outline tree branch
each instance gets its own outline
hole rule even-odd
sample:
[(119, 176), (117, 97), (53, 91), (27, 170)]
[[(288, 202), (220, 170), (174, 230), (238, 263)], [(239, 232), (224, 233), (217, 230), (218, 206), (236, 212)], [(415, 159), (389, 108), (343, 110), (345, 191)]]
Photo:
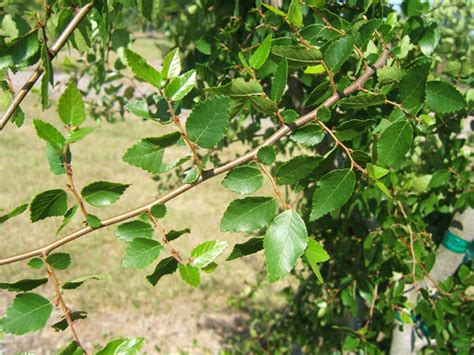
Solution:
[[(36, 67), (33, 73), (23, 86), (16, 94), (0, 120), (0, 130), (1, 132), (18, 107), (25, 98), (36, 82), (40, 77), (44, 70), (42, 65), (40, 62)], [(78, 26), (84, 17), (89, 13), (93, 6), (93, 2), (90, 2), (78, 10), (75, 16), (57, 39), (53, 45), (49, 48), (50, 58), (53, 59), (65, 44), (70, 36)]]
[[(142, 206), (103, 221), (101, 226), (94, 229), (88, 226), (78, 230), (62, 238), (44, 246), (18, 255), (5, 258), (0, 260), (0, 265), (4, 265), (9, 264), (37, 256), (45, 255), (58, 248), (96, 230), (122, 222), (145, 213), (152, 207), (157, 204), (165, 203), (173, 199), (187, 191), (216, 176), (229, 171), (238, 166), (249, 162), (256, 159), (256, 154), (261, 147), (274, 144), (288, 134), (314, 120), (317, 114), (318, 108), (299, 117), (293, 124), (283, 126), (276, 131), (258, 147), (236, 159), (211, 170), (204, 171), (200, 177), (195, 183), (183, 185), (152, 201)], [(390, 52), (390, 47), (386, 46), (383, 50), (378, 60), (374, 65), (369, 67), (362, 73), (360, 77), (356, 80), (343, 91), (343, 96), (349, 95), (359, 90), (370, 77), (375, 74), (375, 69), (381, 68), (385, 63)], [(340, 98), (339, 94), (335, 93), (324, 102), (322, 106), (329, 107), (335, 104)]]

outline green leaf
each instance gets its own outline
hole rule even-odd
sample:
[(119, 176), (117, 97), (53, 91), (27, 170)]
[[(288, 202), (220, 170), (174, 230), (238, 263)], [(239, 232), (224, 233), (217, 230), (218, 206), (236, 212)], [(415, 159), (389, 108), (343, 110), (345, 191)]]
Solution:
[(410, 122), (406, 118), (393, 123), (384, 130), (377, 144), (378, 161), (383, 166), (390, 166), (396, 163), (403, 158), (405, 154), (409, 151), (413, 137), (413, 131)]
[(158, 19), (158, 15), (159, 13), (161, 0), (141, 0), (141, 12), (144, 17), (153, 24), (155, 24)]
[(275, 149), (271, 146), (264, 146), (259, 149), (257, 153), (257, 159), (264, 164), (269, 165), (273, 163), (275, 161), (276, 155)]
[(379, 106), (385, 103), (386, 96), (382, 94), (362, 94), (354, 96), (348, 97), (341, 99), (338, 103), (339, 106), (343, 108), (356, 109), (364, 109), (368, 107), (375, 106)]
[(49, 55), (47, 46), (44, 43), (41, 47), (41, 56), (43, 71), (43, 75), (41, 79), (41, 102), (43, 111), (48, 107), (49, 103), (49, 83), (54, 84), (53, 69)]
[(297, 120), (298, 116), (298, 113), (295, 111), (291, 109), (288, 109), (282, 112), (283, 121), (287, 124), (289, 125), (293, 123)]
[(193, 69), (177, 77), (173, 78), (167, 86), (165, 90), (165, 94), (168, 99), (173, 102), (182, 100), (196, 85), (196, 71)]
[(241, 194), (250, 194), (255, 192), (261, 188), (263, 184), (263, 176), (258, 168), (254, 163), (249, 165), (241, 166), (236, 168), (229, 172), (225, 178), (222, 182), (222, 185), (234, 192)]
[(323, 247), (315, 240), (310, 238), (308, 241), (308, 246), (304, 254), (309, 264), (319, 281), (323, 284), (323, 279), (319, 270), (318, 263), (324, 262), (330, 259), (330, 257)]
[(220, 230), (224, 232), (248, 232), (265, 227), (271, 222), (276, 213), (277, 201), (269, 197), (249, 197), (232, 201), (227, 208), (220, 223)]
[(72, 341), (65, 347), (60, 350), (59, 355), (84, 355), (84, 352), (75, 341)]
[(185, 184), (191, 184), (195, 183), (198, 179), (200, 175), (200, 173), (199, 168), (195, 165), (194, 165), (183, 172), (181, 181)]
[(352, 48), (354, 43), (354, 39), (351, 35), (347, 35), (340, 38), (331, 44), (327, 49), (324, 56), (324, 61), (327, 66), (333, 73), (337, 73), (346, 60), (349, 58), (352, 52)]
[(147, 61), (141, 56), (135, 52), (127, 48), (125, 50), (125, 55), (127, 62), (129, 66), (132, 70), (136, 77), (149, 83), (155, 87), (159, 89), (161, 88), (161, 74), (157, 70), (147, 63)]
[(59, 99), (57, 109), (61, 120), (64, 124), (72, 126), (78, 126), (83, 123), (86, 117), (85, 112), (85, 107), (81, 92), (78, 89), (74, 81), (72, 79), (68, 85), (66, 89)]
[(288, 10), (288, 18), (287, 16), (289, 23), (290, 23), (297, 28), (302, 26), (303, 24), (303, 16), (299, 0), (291, 0), (291, 3)]
[(178, 48), (177, 48), (172, 51), (168, 53), (165, 57), (163, 61), (163, 65), (161, 73), (163, 79), (171, 79), (178, 76), (181, 72), (181, 62), (179, 54)]
[(423, 34), (418, 43), (423, 54), (427, 56), (432, 54), (438, 45), (440, 38), (440, 30), (437, 24), (434, 23), (427, 28), (426, 28)]
[(6, 214), (0, 216), (0, 224), (1, 224), (9, 220), (10, 219), (15, 217), (21, 214), (28, 209), (28, 204), (23, 204), (19, 206), (10, 211)]
[(115, 236), (122, 240), (129, 242), (136, 238), (149, 238), (149, 239), (153, 238), (154, 231), (152, 227), (149, 223), (140, 220), (136, 220), (120, 224), (114, 232)]
[(188, 228), (184, 228), (186, 229), (178, 230), (171, 230), (167, 233), (166, 234), (167, 240), (170, 241), (177, 239), (183, 235), (186, 234), (190, 233), (192, 231)]
[[(68, 322), (65, 317), (66, 316), (62, 316), (61, 318), (62, 319), (50, 326), (56, 331), (62, 331), (66, 330), (69, 326)], [(81, 311), (70, 311), (69, 314), (70, 315), (70, 319), (74, 322), (81, 319), (86, 319), (87, 317), (87, 312)], [(77, 353), (72, 353), (75, 354), (82, 355), (84, 351), (80, 351)]]
[(29, 291), (42, 285), (46, 283), (47, 283), (48, 279), (46, 278), (42, 278), (40, 279), (25, 279), (17, 281), (12, 283), (8, 283), (0, 282), (0, 289), (4, 289), (8, 291), (15, 292), (24, 292)]
[(175, 159), (168, 163), (163, 162), (165, 149), (176, 144), (180, 139), (180, 132), (174, 132), (158, 137), (152, 137), (143, 139), (133, 146), (129, 148), (123, 157), (123, 161), (133, 166), (141, 168), (151, 173), (163, 173), (186, 161), (182, 159)]
[(84, 276), (65, 282), (62, 286), (63, 289), (75, 289), (79, 287), (85, 282), (90, 280), (94, 280), (101, 281), (105, 279), (106, 279), (107, 275), (105, 274), (98, 274), (94, 275), (90, 275)]
[(41, 120), (35, 119), (33, 122), (38, 136), (49, 144), (58, 154), (62, 154), (62, 152), (66, 143), (66, 139), (64, 137), (55, 127), (50, 124), (46, 122)]
[(279, 102), (284, 92), (285, 88), (287, 84), (288, 74), (288, 62), (286, 58), (283, 58), (280, 62), (277, 68), (273, 78), (271, 90), (271, 99), (275, 101), (275, 102)]
[(274, 282), (281, 279), (292, 270), (298, 260), (303, 254), (306, 248), (308, 237), (305, 223), (298, 213), (290, 209), (283, 212), (276, 217), (268, 228), (264, 238), (264, 248), (265, 258), (268, 275), (270, 282)]
[(430, 63), (423, 63), (414, 66), (403, 73), (400, 83), (400, 96), (403, 106), (409, 113), (416, 114), (424, 103), (426, 83), (430, 67)]
[(312, 208), (310, 220), (314, 221), (320, 218), (326, 214), (344, 205), (351, 196), (354, 190), (356, 180), (354, 172), (350, 169), (338, 169), (330, 172), (322, 177), (313, 195)]
[(166, 275), (172, 274), (177, 270), (178, 264), (178, 263), (175, 258), (171, 257), (167, 257), (159, 262), (156, 267), (153, 273), (147, 276), (146, 278), (153, 286), (157, 286), (156, 285), (161, 278)]
[(96, 353), (96, 355), (133, 355), (138, 353), (142, 346), (144, 338), (138, 337), (123, 337), (121, 338), (115, 339), (108, 343), (103, 349)]
[(295, 131), (290, 137), (291, 140), (304, 146), (312, 147), (322, 142), (324, 138), (324, 133), (322, 129), (319, 125), (315, 124), (309, 124)]
[(88, 226), (89, 226), (93, 229), (100, 228), (98, 227), (102, 226), (102, 222), (99, 217), (98, 217), (95, 215), (89, 213), (86, 217), (86, 222)]
[(313, 157), (309, 156), (298, 156), (281, 165), (277, 170), (275, 175), (277, 179), (277, 183), (282, 185), (285, 184), (295, 184), (302, 180), (310, 175), (319, 164), (322, 158)]
[(226, 249), (228, 245), (228, 241), (221, 241), (216, 240), (212, 241), (206, 241), (201, 243), (194, 248), (191, 253), (192, 265), (199, 268), (203, 268), (210, 264), (218, 256)]
[(12, 304), (9, 306), (4, 315), (0, 320), (0, 329), (6, 333), (17, 335), (21, 335), (42, 329), (46, 324), (52, 312), (53, 307), (49, 300), (35, 293), (24, 293), (16, 296)]
[(249, 64), (257, 70), (261, 68), (266, 61), (270, 53), (271, 46), (272, 42), (272, 34), (269, 34), (264, 40), (254, 53), (252, 55), (249, 60)]
[(35, 222), (53, 216), (61, 216), (65, 214), (67, 210), (67, 194), (64, 190), (60, 189), (54, 189), (45, 191), (35, 196), (30, 206), (30, 218), (32, 222)]
[(69, 224), (72, 219), (76, 213), (78, 209), (78, 205), (74, 205), (73, 207), (69, 208), (65, 214), (62, 222), (61, 223), (61, 224), (56, 231), (56, 235), (58, 235), (63, 228), (68, 224)]
[(50, 254), (46, 259), (46, 261), (53, 269), (60, 270), (64, 270), (68, 268), (70, 266), (71, 262), (71, 258), (70, 254), (61, 252), (59, 253)]
[(198, 287), (200, 284), (200, 276), (199, 269), (193, 266), (185, 264), (178, 264), (178, 267), (181, 278), (187, 283), (193, 287)]
[(250, 239), (244, 243), (238, 244), (235, 245), (231, 253), (226, 260), (228, 261), (232, 260), (249, 255), (253, 254), (263, 249), (263, 238), (252, 238)]
[(367, 48), (367, 46), (373, 34), (383, 23), (383, 21), (379, 19), (371, 19), (364, 23), (355, 33), (355, 44), (360, 50), (364, 52)]
[(5, 47), (0, 50), (0, 69), (2, 69), (23, 63), (36, 55), (39, 49), (38, 31), (36, 30), (20, 38), (14, 42)]
[(150, 212), (154, 217), (159, 218), (164, 218), (166, 214), (167, 210), (165, 204), (156, 204), (151, 207)]
[(320, 74), (325, 72), (325, 70), (323, 65), (319, 64), (320, 65), (314, 65), (306, 67), (306, 68), (304, 71), (305, 74)]
[(366, 168), (368, 173), (371, 178), (375, 179), (379, 179), (388, 174), (389, 170), (379, 166), (368, 163)]
[[(65, 174), (64, 159), (62, 152), (58, 152), (55, 148), (48, 143), (47, 142), (46, 150), (46, 154), (50, 170), (54, 175), (61, 175)], [(70, 150), (68, 148), (66, 155), (69, 162), (70, 162), (72, 158)]]
[(279, 57), (286, 58), (290, 64), (298, 66), (303, 66), (314, 65), (319, 64), (322, 57), (321, 51), (315, 47), (309, 48), (301, 46), (272, 46), (272, 54)]
[(44, 264), (43, 260), (37, 257), (34, 257), (28, 261), (28, 266), (34, 269), (40, 269)]
[(157, 241), (153, 239), (143, 238), (134, 238), (128, 245), (125, 256), (122, 261), (122, 268), (132, 268), (136, 269), (140, 268), (144, 268), (150, 265), (153, 261), (157, 259), (164, 247)]
[(93, 206), (98, 207), (104, 207), (108, 206), (117, 201), (124, 192), (130, 185), (128, 184), (115, 183), (106, 181), (98, 181), (88, 185), (82, 189), (81, 194), (85, 201)]
[(87, 136), (95, 130), (95, 127), (83, 127), (85, 128), (81, 128), (74, 130), (70, 130), (68, 133), (67, 143), (74, 143), (80, 140), (81, 140)]
[(317, 9), (324, 8), (326, 4), (326, 0), (306, 0), (306, 2), (307, 6), (312, 7)]
[(440, 81), (431, 81), (427, 83), (426, 94), (426, 102), (431, 110), (437, 113), (452, 113), (467, 108), (467, 104), (465, 99), (461, 93), (453, 86), (446, 82)]
[(261, 4), (269, 10), (278, 15), (282, 17), (286, 17), (287, 15), (286, 13), (279, 9), (271, 5), (264, 3)]
[(186, 129), (190, 139), (201, 147), (204, 148), (213, 148), (223, 137), (228, 127), (230, 118), (229, 114), (230, 102), (229, 98), (224, 96), (213, 96), (195, 105), (191, 113), (186, 122)]

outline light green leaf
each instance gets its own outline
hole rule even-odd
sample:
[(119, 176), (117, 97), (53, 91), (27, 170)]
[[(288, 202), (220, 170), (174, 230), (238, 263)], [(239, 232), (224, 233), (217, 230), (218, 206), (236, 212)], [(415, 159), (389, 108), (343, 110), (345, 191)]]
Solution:
[(54, 84), (53, 72), (53, 68), (51, 62), (51, 60), (49, 56), (48, 49), (44, 43), (41, 47), (41, 56), (43, 71), (43, 75), (41, 79), (41, 102), (43, 111), (48, 107), (49, 103), (49, 83)]
[(86, 217), (86, 222), (88, 226), (89, 226), (93, 229), (100, 228), (98, 227), (102, 226), (102, 222), (99, 217), (98, 217), (95, 215), (89, 213)]
[(288, 72), (288, 62), (286, 58), (282, 58), (278, 66), (273, 78), (271, 90), (271, 99), (276, 102), (279, 102), (284, 92), (285, 88), (287, 84)]
[(193, 69), (179, 76), (172, 79), (166, 87), (165, 94), (168, 99), (173, 102), (182, 100), (196, 85), (196, 71)]
[(27, 262), (28, 266), (34, 269), (39, 269), (43, 267), (44, 263), (42, 259), (37, 257), (35, 257), (31, 259)]
[(253, 254), (263, 249), (263, 238), (252, 238), (247, 241), (243, 243), (235, 245), (231, 253), (227, 259), (226, 260), (228, 261), (236, 259), (245, 256)]
[(153, 273), (147, 276), (146, 278), (153, 286), (157, 286), (156, 285), (161, 278), (166, 275), (172, 274), (176, 271), (178, 267), (178, 263), (176, 259), (172, 257), (168, 257), (163, 259), (157, 264), (157, 265)]
[(133, 166), (141, 168), (151, 173), (162, 173), (171, 169), (187, 160), (179, 159), (175, 159), (168, 163), (163, 162), (165, 148), (172, 146), (180, 141), (180, 136), (179, 132), (174, 132), (158, 137), (152, 137), (143, 139), (133, 146), (129, 148), (123, 157), (123, 161)]
[(302, 180), (310, 175), (319, 164), (322, 158), (307, 156), (297, 156), (285, 163), (280, 166), (277, 170), (275, 175), (277, 179), (277, 183), (282, 185), (285, 184), (295, 184)]
[(130, 185), (128, 184), (115, 183), (106, 181), (98, 181), (88, 185), (82, 189), (81, 194), (85, 201), (92, 205), (96, 207), (104, 207), (108, 206), (117, 201), (124, 192)]
[(70, 266), (71, 262), (71, 258), (70, 254), (61, 252), (59, 253), (55, 253), (51, 254), (46, 258), (46, 262), (54, 269), (59, 270), (64, 270), (68, 268)]
[(291, 0), (291, 3), (288, 10), (288, 18), (287, 16), (289, 23), (290, 23), (297, 28), (302, 26), (303, 24), (303, 16), (300, 3), (299, 4), (299, 0)]
[(30, 206), (30, 218), (32, 222), (35, 222), (53, 216), (61, 216), (65, 214), (67, 210), (67, 194), (64, 190), (60, 189), (54, 189), (45, 191), (35, 196)]
[(172, 51), (168, 53), (165, 57), (163, 61), (163, 65), (161, 73), (163, 79), (171, 79), (178, 76), (181, 72), (181, 62), (179, 54), (178, 48), (177, 48)]
[(0, 216), (0, 224), (1, 224), (9, 220), (10, 219), (15, 217), (21, 214), (28, 209), (28, 204), (23, 204), (17, 207), (5, 214)]
[(206, 241), (201, 243), (194, 248), (191, 253), (192, 265), (199, 268), (204, 268), (208, 265), (227, 248), (229, 242), (225, 241), (221, 241), (215, 240), (213, 241)]
[(272, 34), (269, 34), (264, 40), (254, 53), (252, 55), (249, 60), (249, 64), (257, 70), (261, 68), (266, 61), (270, 53), (271, 46), (272, 42)]
[(122, 261), (122, 268), (133, 268), (135, 269), (147, 267), (157, 259), (164, 247), (157, 241), (153, 239), (143, 238), (134, 238), (128, 245), (125, 256)]
[(416, 114), (423, 104), (425, 97), (426, 82), (430, 67), (430, 63), (424, 61), (424, 63), (416, 65), (411, 68), (406, 70), (403, 74), (400, 83), (400, 96), (403, 106), (409, 113)]
[(306, 0), (306, 2), (307, 6), (319, 9), (320, 8), (324, 8), (326, 4), (326, 0)]
[(368, 163), (366, 168), (368, 173), (371, 178), (375, 179), (379, 179), (388, 174), (389, 170), (379, 166), (372, 164)]
[(68, 133), (67, 143), (74, 143), (80, 140), (81, 140), (87, 136), (95, 130), (95, 127), (83, 127), (85, 128), (81, 128), (74, 130), (70, 130)]
[(149, 239), (153, 238), (154, 231), (152, 227), (149, 223), (140, 220), (136, 220), (120, 224), (114, 232), (115, 236), (124, 241), (129, 242), (136, 238), (149, 238)]
[(78, 205), (74, 205), (73, 207), (69, 208), (65, 214), (62, 222), (61, 223), (61, 224), (56, 231), (56, 235), (58, 235), (63, 228), (68, 224), (69, 224), (72, 219), (76, 213), (78, 209)]
[(323, 283), (323, 279), (320, 272), (319, 268), (317, 264), (326, 261), (330, 259), (330, 257), (323, 247), (315, 240), (310, 238), (308, 241), (308, 246), (304, 254), (310, 266), (320, 282)]
[(144, 338), (138, 337), (124, 337), (113, 340), (106, 345), (103, 349), (96, 353), (96, 355), (132, 355), (137, 354), (140, 349), (141, 349)]
[(319, 125), (315, 124), (309, 124), (295, 131), (290, 137), (291, 140), (304, 146), (312, 147), (322, 142), (324, 138), (324, 133), (322, 129)]
[(236, 168), (229, 172), (225, 178), (222, 182), (222, 185), (234, 192), (241, 194), (250, 194), (255, 192), (262, 187), (263, 183), (263, 176), (258, 168), (254, 163), (249, 165), (241, 166)]
[(398, 162), (409, 151), (413, 137), (413, 131), (410, 122), (406, 118), (393, 123), (384, 130), (377, 144), (378, 161), (383, 166), (390, 166)]
[(341, 99), (337, 104), (343, 108), (356, 109), (364, 109), (368, 107), (375, 106), (379, 106), (385, 103), (386, 96), (382, 94), (361, 94), (359, 95), (353, 96)]
[(0, 69), (13, 66), (18, 65), (23, 63), (37, 54), (39, 48), (38, 31), (36, 30), (22, 37), (5, 47), (0, 50)]
[(0, 282), (0, 289), (4, 289), (11, 292), (22, 292), (29, 291), (42, 285), (46, 283), (47, 283), (48, 279), (46, 278), (42, 278), (40, 279), (25, 279), (21, 280), (11, 283)]
[(322, 177), (313, 195), (312, 208), (310, 220), (314, 221), (320, 218), (326, 214), (344, 205), (351, 196), (354, 190), (356, 180), (354, 172), (350, 169), (338, 169), (330, 172)]
[(426, 28), (418, 43), (423, 54), (427, 56), (431, 55), (437, 47), (440, 40), (440, 30), (437, 24), (435, 23)]
[(446, 82), (442, 81), (431, 81), (427, 83), (426, 94), (426, 102), (431, 110), (437, 113), (450, 113), (458, 111), (467, 108), (467, 104), (465, 99), (461, 93), (453, 86)]
[(271, 146), (264, 146), (259, 149), (257, 153), (257, 159), (264, 164), (269, 165), (273, 163), (275, 161), (276, 155), (275, 149)]
[(137, 53), (127, 48), (125, 50), (125, 55), (127, 62), (129, 66), (132, 70), (136, 77), (149, 83), (158, 89), (161, 88), (161, 74), (157, 70), (147, 63), (145, 59)]
[(287, 59), (289, 63), (298, 66), (303, 66), (314, 65), (319, 64), (322, 57), (321, 51), (315, 47), (309, 48), (301, 46), (286, 46), (272, 46), (272, 54)]
[(201, 147), (204, 148), (213, 148), (223, 137), (228, 127), (230, 118), (229, 114), (230, 102), (229, 98), (224, 96), (214, 96), (209, 98), (208, 98), (196, 105), (194, 107), (186, 122), (186, 129), (190, 139)]
[(290, 125), (291, 124), (295, 122), (299, 116), (297, 112), (291, 109), (286, 109), (288, 110), (284, 110), (281, 114), (285, 123)]
[(79, 287), (85, 282), (90, 280), (94, 280), (101, 281), (105, 279), (106, 279), (107, 275), (105, 274), (98, 274), (94, 275), (90, 275), (84, 276), (65, 282), (62, 286), (63, 289), (75, 289)]
[(287, 15), (286, 13), (279, 9), (269, 4), (263, 3), (261, 4), (269, 10), (278, 15), (282, 17), (286, 17)]
[(17, 295), (12, 304), (9, 306), (4, 315), (0, 320), (0, 329), (6, 333), (18, 335), (21, 335), (42, 329), (46, 324), (52, 312), (53, 306), (46, 298), (34, 293), (24, 293)]
[(274, 282), (281, 279), (292, 270), (298, 260), (303, 254), (307, 245), (308, 237), (305, 223), (298, 213), (292, 210), (286, 210), (280, 214), (273, 220), (266, 233), (264, 239), (264, 248), (265, 258), (268, 275), (270, 282)]
[[(55, 175), (61, 175), (65, 174), (64, 157), (61, 150), (61, 153), (48, 143), (47, 142), (46, 151), (46, 155), (51, 172)], [(69, 148), (66, 153), (66, 157), (70, 163), (71, 160), (71, 152)]]
[(41, 120), (35, 119), (33, 122), (38, 136), (49, 144), (58, 154), (62, 154), (62, 152), (66, 143), (66, 139), (64, 137), (55, 127), (50, 124), (46, 122)]
[(354, 38), (350, 35), (346, 35), (338, 39), (329, 46), (326, 51), (324, 56), (324, 60), (327, 66), (333, 73), (337, 73), (346, 60), (349, 58), (352, 52), (352, 47), (354, 42)]
[(61, 96), (58, 103), (57, 109), (61, 120), (64, 124), (72, 126), (78, 126), (83, 123), (86, 117), (85, 112), (85, 107), (81, 92), (78, 89), (74, 81), (71, 80), (63, 94)]
[(320, 74), (324, 72), (325, 72), (324, 66), (320, 64), (318, 65), (312, 65), (307, 67), (304, 71), (305, 74)]
[(198, 287), (200, 284), (200, 276), (199, 269), (193, 266), (185, 264), (178, 264), (178, 267), (181, 278), (187, 283), (193, 287)]
[(181, 181), (185, 184), (191, 184), (195, 183), (198, 179), (200, 175), (200, 173), (199, 168), (195, 165), (194, 165), (183, 172)]
[(233, 232), (248, 232), (265, 227), (269, 224), (275, 215), (277, 204), (276, 200), (269, 197), (248, 197), (246, 198), (232, 201), (227, 208), (220, 223), (220, 230), (224, 232), (226, 231)]

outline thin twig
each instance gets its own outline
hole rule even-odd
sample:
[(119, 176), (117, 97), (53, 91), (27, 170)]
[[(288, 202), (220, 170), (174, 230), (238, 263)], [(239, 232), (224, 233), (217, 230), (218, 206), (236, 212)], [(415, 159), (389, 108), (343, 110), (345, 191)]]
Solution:
[(260, 169), (267, 177), (270, 181), (275, 194), (278, 198), (285, 209), (290, 209), (291, 207), (290, 206), (286, 201), (282, 194), (279, 190), (277, 186), (276, 182), (274, 178), (264, 165), (258, 161), (257, 162), (257, 163)]
[(65, 302), (62, 296), (60, 288), (60, 283), (55, 274), (53, 269), (49, 263), (48, 263), (46, 258), (46, 254), (44, 254), (43, 259), (47, 267), (47, 270), (51, 280), (53, 283), (56, 295), (57, 303), (61, 309), (64, 315), (66, 321), (70, 329), (74, 339), (77, 345), (83, 350), (86, 355), (88, 354), (86, 349), (82, 345), (74, 325), (74, 323), (70, 315), (70, 311)]
[(173, 247), (172, 246), (167, 238), (165, 229), (164, 228), (159, 222), (157, 218), (152, 214), (150, 210), (148, 211), (147, 212), (148, 216), (155, 230), (159, 231), (161, 235), (163, 244), (168, 250), (171, 256), (179, 263), (183, 263), (183, 260), (180, 255), (178, 250), (177, 250)]
[(67, 143), (62, 155), (63, 159), (63, 162), (67, 178), (67, 185), (66, 185), (68, 189), (72, 194), (78, 204), (81, 211), (85, 218), (87, 219), (88, 213), (83, 200), (82, 198), (76, 189), (75, 186), (73, 178), (73, 171), (72, 166), (69, 161), (67, 155), (67, 153), (69, 146)]
[[(43, 66), (40, 62), (36, 67), (33, 73), (23, 86), (16, 94), (0, 120), (0, 130), (1, 132), (14, 113), (17, 108), (25, 98), (36, 82), (40, 77), (44, 70)], [(50, 58), (53, 59), (65, 44), (70, 36), (74, 31), (83, 19), (90, 11), (93, 7), (93, 2), (90, 2), (78, 10), (75, 16), (57, 39), (55, 43), (49, 48)]]
[[(260, 145), (251, 151), (228, 163), (208, 171), (203, 175), (193, 184), (185, 184), (150, 202), (144, 205), (125, 212), (103, 221), (100, 227), (94, 229), (88, 226), (78, 230), (42, 247), (10, 257), (0, 259), (0, 265), (5, 265), (48, 253), (83, 236), (90, 234), (93, 231), (125, 221), (145, 213), (154, 205), (167, 202), (202, 183), (218, 175), (220, 175), (248, 162), (255, 160), (257, 153), (260, 148), (274, 144), (290, 133), (314, 120), (317, 114), (317, 108), (301, 116), (290, 126), (282, 126)], [(357, 79), (343, 91), (344, 97), (358, 91), (370, 77), (374, 75), (376, 69), (382, 67), (387, 59), (390, 52), (390, 47), (386, 47), (375, 64), (364, 71), (358, 79)], [(327, 107), (331, 107), (340, 99), (339, 95), (332, 95), (320, 106)]]

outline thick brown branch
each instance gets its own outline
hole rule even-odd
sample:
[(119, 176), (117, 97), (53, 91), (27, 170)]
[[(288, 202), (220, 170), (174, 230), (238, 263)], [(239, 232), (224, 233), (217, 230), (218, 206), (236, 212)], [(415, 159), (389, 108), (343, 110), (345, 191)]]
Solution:
[[(40, 77), (44, 70), (41, 63), (36, 66), (36, 67), (33, 73), (21, 89), (17, 92), (12, 101), (0, 120), (0, 132), (4, 128), (17, 108), (25, 98), (36, 82)], [(70, 36), (78, 26), (82, 20), (90, 11), (93, 7), (93, 2), (90, 2), (78, 10), (75, 16), (57, 39), (53, 45), (49, 48), (50, 58), (53, 59), (65, 44)]]
[[(256, 154), (261, 147), (274, 144), (288, 134), (314, 120), (318, 111), (316, 109), (301, 116), (290, 126), (284, 126), (280, 128), (258, 147), (236, 159), (212, 170), (205, 171), (195, 183), (183, 185), (172, 191), (142, 206), (103, 221), (101, 226), (98, 228), (85, 227), (49, 244), (34, 250), (0, 260), (0, 265), (10, 264), (18, 261), (41, 255), (46, 254), (72, 241), (99, 229), (119, 223), (137, 216), (148, 211), (154, 205), (167, 202), (171, 200), (211, 178), (229, 171), (236, 167), (256, 159)], [(349, 95), (359, 90), (370, 77), (375, 73), (375, 69), (383, 67), (391, 49), (387, 47), (373, 66), (366, 68), (362, 75), (343, 91), (344, 96)], [(340, 98), (338, 94), (332, 94), (321, 106), (329, 107), (335, 104)]]

